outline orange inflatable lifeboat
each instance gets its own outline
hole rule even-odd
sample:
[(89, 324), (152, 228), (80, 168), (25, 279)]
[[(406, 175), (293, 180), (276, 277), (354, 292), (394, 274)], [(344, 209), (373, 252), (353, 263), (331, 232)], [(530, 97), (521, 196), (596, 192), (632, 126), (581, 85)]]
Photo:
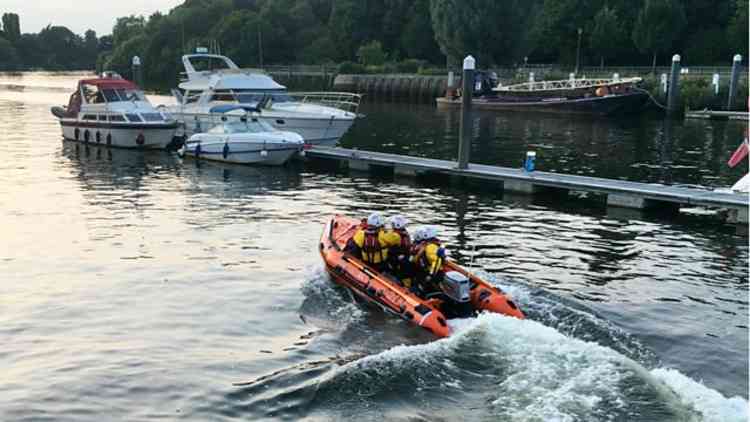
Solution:
[[(448, 304), (446, 299), (423, 299), (412, 293), (397, 281), (389, 276), (378, 272), (359, 259), (344, 251), (346, 244), (360, 226), (359, 220), (343, 216), (336, 215), (326, 225), (322, 235), (319, 247), (327, 271), (333, 281), (345, 287), (362, 300), (377, 305), (385, 311), (427, 329), (439, 337), (446, 337), (450, 335), (450, 329), (446, 321), (444, 309)], [(473, 312), (488, 311), (523, 319), (524, 315), (514, 302), (500, 289), (475, 276), (453, 262), (446, 259), (442, 271), (466, 284), (466, 305), (471, 306)]]

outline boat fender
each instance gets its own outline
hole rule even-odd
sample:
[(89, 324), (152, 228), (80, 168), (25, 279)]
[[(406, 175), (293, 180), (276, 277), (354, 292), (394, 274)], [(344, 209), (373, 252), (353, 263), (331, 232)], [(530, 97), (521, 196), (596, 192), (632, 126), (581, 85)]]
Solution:
[(223, 147), (222, 155), (225, 160), (228, 156), (229, 152), (229, 147), (227, 143), (225, 143)]
[(195, 151), (195, 156), (198, 157), (199, 157), (202, 151), (201, 143), (200, 142), (196, 144)]
[(145, 141), (145, 138), (142, 132), (137, 136), (136, 140), (136, 144), (140, 146), (144, 145)]
[(367, 293), (371, 296), (375, 296), (377, 294), (377, 290), (376, 289), (372, 287), (368, 287), (367, 289)]
[(101, 134), (98, 130), (95, 135), (96, 142), (97, 144), (101, 143)]
[(84, 142), (89, 142), (90, 138), (90, 133), (88, 129), (84, 131)]
[(111, 146), (112, 142), (112, 137), (111, 133), (107, 135), (106, 140), (106, 144), (109, 146)]
[(78, 141), (80, 137), (80, 129), (76, 127), (74, 131), (74, 136), (76, 141)]

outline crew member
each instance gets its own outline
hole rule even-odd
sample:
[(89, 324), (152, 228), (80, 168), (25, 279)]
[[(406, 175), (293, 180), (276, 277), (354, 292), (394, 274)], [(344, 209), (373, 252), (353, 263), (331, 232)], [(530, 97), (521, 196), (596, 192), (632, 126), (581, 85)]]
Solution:
[(415, 277), (419, 291), (423, 295), (433, 292), (438, 290), (438, 284), (443, 274), (442, 269), (444, 261), (447, 255), (445, 248), (441, 247), (441, 243), (437, 238), (437, 230), (433, 227), (426, 227), (415, 231), (415, 243), (412, 249), (412, 262), (415, 268)]
[(394, 233), (385, 231), (385, 221), (381, 214), (377, 213), (373, 213), (368, 218), (364, 227), (359, 229), (347, 243), (345, 251), (350, 253), (358, 257), (363, 261), (378, 271), (383, 271), (387, 263), (389, 249), (400, 241), (399, 237)]
[(410, 253), (412, 245), (411, 238), (406, 228), (408, 222), (406, 218), (398, 214), (390, 217), (390, 224), (392, 229), (391, 233), (398, 235), (398, 243), (391, 247), (389, 254), (389, 262), (391, 271), (401, 282), (406, 288), (411, 288), (413, 276), (413, 266), (410, 259)]

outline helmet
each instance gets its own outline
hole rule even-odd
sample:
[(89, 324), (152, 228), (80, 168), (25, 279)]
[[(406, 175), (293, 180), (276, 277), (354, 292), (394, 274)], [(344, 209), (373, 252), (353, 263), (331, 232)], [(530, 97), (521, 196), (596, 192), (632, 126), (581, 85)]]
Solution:
[(373, 213), (368, 216), (367, 222), (368, 226), (376, 227), (380, 227), (384, 226), (385, 222), (384, 219), (381, 214), (377, 213)]
[(425, 234), (426, 228), (422, 226), (420, 226), (415, 229), (412, 235), (412, 238), (414, 242), (419, 242), (426, 239)]
[(404, 229), (408, 223), (408, 220), (402, 215), (398, 214), (393, 216), (390, 219), (391, 226), (395, 229)]
[(436, 238), (438, 235), (438, 229), (433, 226), (427, 226), (426, 228), (425, 226), (424, 239), (422, 240), (426, 240)]

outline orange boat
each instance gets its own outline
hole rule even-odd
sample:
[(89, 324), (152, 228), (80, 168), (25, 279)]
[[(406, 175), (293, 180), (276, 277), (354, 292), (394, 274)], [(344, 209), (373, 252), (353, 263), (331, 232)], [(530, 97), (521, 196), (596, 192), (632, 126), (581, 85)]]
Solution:
[(451, 296), (443, 295), (439, 298), (423, 299), (412, 293), (395, 279), (372, 268), (359, 259), (344, 251), (347, 242), (362, 225), (359, 220), (337, 214), (325, 226), (319, 247), (328, 273), (335, 282), (347, 288), (358, 297), (369, 303), (375, 304), (385, 311), (426, 329), (440, 337), (447, 337), (451, 334), (445, 315), (453, 306), (470, 307), (472, 314), (482, 311), (494, 312), (523, 319), (524, 315), (514, 302), (500, 289), (475, 276), (453, 262), (446, 259), (443, 266), (444, 280), (450, 279), (458, 291), (463, 291), (463, 294)]

